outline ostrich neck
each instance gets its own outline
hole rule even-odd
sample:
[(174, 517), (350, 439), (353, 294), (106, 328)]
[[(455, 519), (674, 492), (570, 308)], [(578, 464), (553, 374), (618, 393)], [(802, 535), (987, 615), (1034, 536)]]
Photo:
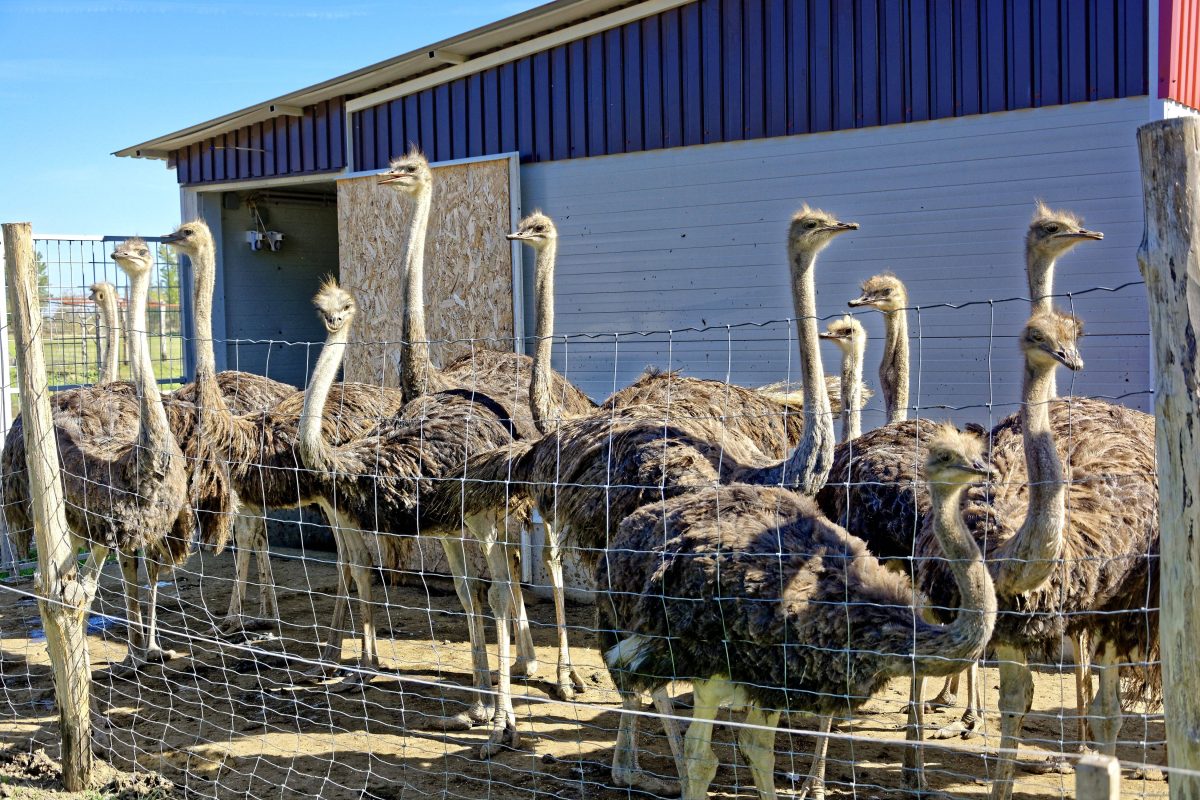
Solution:
[(801, 373), (805, 401), (803, 406), (804, 424), (801, 440), (788, 458), (776, 466), (750, 471), (745, 478), (747, 482), (766, 484), (785, 484), (797, 488), (805, 494), (813, 495), (825, 484), (832, 464), (835, 436), (830, 403), (824, 377), (819, 345), (816, 314), (814, 271), (816, 252), (799, 249), (791, 254), (792, 288), (798, 340), (801, 353)]
[(885, 395), (885, 401), (889, 423), (903, 421), (908, 418), (909, 393), (909, 373), (910, 367), (908, 333), (907, 312), (902, 309), (885, 313), (885, 345), (879, 373), (881, 387)]
[(561, 416), (561, 411), (553, 396), (551, 379), (552, 375), (552, 339), (554, 331), (554, 275), (556, 252), (556, 242), (551, 238), (537, 253), (535, 275), (535, 291), (537, 300), (536, 319), (536, 330), (537, 342), (531, 370), (530, 403), (533, 420), (539, 431), (544, 434), (550, 433), (556, 420)]
[(1025, 519), (1017, 533), (997, 549), (994, 557), (988, 561), (994, 566), (997, 590), (1007, 597), (1034, 590), (1048, 579), (1062, 550), (1065, 521), (1066, 482), (1052, 431), (1049, 406), (1051, 399), (1050, 384), (1055, 368), (1027, 364), (1024, 377), (1021, 416), (1025, 457), (1029, 486), (1029, 501)]
[(200, 413), (201, 435), (215, 442), (224, 442), (231, 431), (228, 424), (233, 415), (227, 407), (216, 378), (212, 309), (215, 284), (215, 249), (212, 241), (201, 243), (191, 255), (193, 270), (193, 302), (196, 369), (195, 375), (197, 408)]
[(403, 297), (404, 304), (402, 337), (403, 343), (401, 362), (401, 385), (406, 402), (441, 388), (437, 372), (432, 365), (428, 337), (425, 324), (423, 278), (425, 242), (431, 205), (431, 188), (426, 187), (416, 196), (404, 256)]
[(105, 384), (117, 381), (119, 377), (120, 355), (120, 325), (115, 294), (111, 291), (107, 291), (105, 299), (99, 304), (101, 323), (105, 330), (105, 351), (103, 355), (102, 370), (100, 377), (100, 383)]
[(306, 389), (299, 424), (299, 439), (301, 458), (307, 468), (320, 471), (328, 471), (331, 461), (329, 448), (323, 437), (322, 422), (324, 408), (345, 352), (350, 326), (349, 321), (338, 331), (329, 333)]
[(858, 438), (861, 434), (862, 382), (863, 362), (865, 342), (851, 342), (842, 359), (841, 384), (842, 408), (841, 413), (841, 434), (843, 443)]
[[(1057, 256), (1030, 252), (1027, 255), (1027, 275), (1029, 295), (1031, 300), (1031, 312), (1036, 315), (1053, 311), (1053, 293), (1054, 275)], [(1056, 375), (1052, 372), (1049, 377), (1049, 398), (1057, 397)]]
[[(960, 484), (930, 483), (933, 531), (948, 562), (961, 597), (961, 609), (952, 622), (946, 625), (937, 625), (922, 621), (918, 615), (915, 633), (911, 629), (899, 635), (899, 640), (886, 648), (888, 652), (907, 653), (911, 649), (916, 658), (915, 671), (922, 675), (951, 674), (961, 667), (947, 660), (974, 658), (986, 644), (994, 626), (997, 608), (996, 591), (979, 549), (962, 519), (960, 509), (965, 486)], [(902, 610), (903, 628), (913, 625), (911, 611)], [(908, 660), (904, 659), (900, 672), (905, 673), (910, 669)]]
[(165, 454), (169, 443), (174, 441), (169, 425), (160, 390), (155, 376), (147, 331), (147, 316), (146, 311), (150, 280), (148, 272), (130, 274), (129, 322), (128, 327), (132, 349), (130, 362), (132, 375), (137, 391), (140, 412), (139, 429), (139, 443), (150, 453)]

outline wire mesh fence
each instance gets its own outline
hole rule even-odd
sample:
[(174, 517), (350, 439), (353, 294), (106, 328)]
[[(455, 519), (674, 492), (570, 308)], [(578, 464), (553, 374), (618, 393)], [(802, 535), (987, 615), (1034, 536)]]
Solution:
[[(837, 331), (846, 298), (819, 297), (823, 351), (799, 318), (684, 330), (557, 337), (548, 416), (530, 408), (530, 362), (503, 358), (474, 341), (420, 401), (401, 395), (397, 373), (350, 387), (333, 381), (356, 308), (330, 289), (318, 305), (330, 336), (307, 383), (259, 409), (242, 408), (205, 453), (235, 485), (241, 505), (228, 548), (195, 547), (178, 560), (148, 542), (140, 571), (131, 551), (104, 564), (89, 624), (97, 750), (105, 760), (163, 793), (192, 796), (581, 797), (690, 794), (745, 795), (767, 788), (800, 796), (812, 790), (813, 753), (825, 750), (824, 791), (835, 797), (885, 797), (914, 785), (921, 751), (926, 786), (955, 797), (984, 796), (1013, 757), (1021, 797), (1073, 797), (1072, 763), (1085, 751), (1114, 748), (1126, 772), (1122, 797), (1166, 797), (1163, 711), (1157, 701), (1157, 538), (1144, 516), (1153, 499), (1153, 462), (1144, 459), (1151, 381), (1107, 352), (1099, 375), (1085, 365), (1094, 352), (1147, 345), (1147, 331), (1110, 311), (1143, 298), (1138, 281), (1055, 297), (1059, 309), (1088, 323), (1086, 338), (1066, 315), (1026, 327), (1029, 297), (849, 312), (869, 327), (864, 368), (838, 370), (863, 353)], [(54, 691), (29, 567), (0, 581), (0, 738), (14, 767), (36, 769), (39, 749), (55, 756)], [(99, 375), (93, 310), (72, 312), (76, 278), (60, 277), (46, 293), (47, 352), (65, 390)], [(839, 444), (815, 505), (794, 489), (808, 432), (838, 419), (857, 379), (867, 383), (862, 438)], [(182, 382), (183, 351), (214, 342), (186, 336), (177, 271), (158, 255), (159, 327), (129, 325), (169, 344), (149, 348), (160, 384)], [(825, 409), (795, 354), (778, 363), (779, 384), (761, 390), (737, 384), (743, 346), (767, 340), (775, 352), (821, 354), (832, 403)], [(909, 421), (887, 424), (896, 397), (873, 373), (898, 314), (908, 321)], [(613, 377), (641, 371), (649, 346), (659, 369), (571, 407), (572, 354), (607, 352)], [(1024, 458), (1035, 426), (1046, 426), (1066, 471), (1056, 477)], [(132, 577), (157, 612), (157, 648), (149, 605), (135, 617), (126, 599)], [(85, 404), (138, 403), (117, 387), (97, 386)], [(45, 264), (109, 265), (99, 243), (90, 261), (63, 259), (41, 242)], [(113, 495), (140, 495), (111, 475), (84, 476)], [(226, 399), (258, 383), (230, 373), (222, 386)], [(1058, 403), (1029, 375), (1058, 373)], [(912, 682), (924, 674), (927, 708), (912, 703)], [(1004, 715), (1028, 711), (1011, 741)], [(323, 425), (312, 423), (308, 403), (323, 402)], [(888, 467), (869, 476), (857, 470), (883, 458)], [(196, 511), (201, 535), (218, 515)], [(919, 743), (909, 715), (924, 711)], [(960, 520), (974, 545), (953, 538)], [(1053, 533), (1056, 502), (1065, 527)]]

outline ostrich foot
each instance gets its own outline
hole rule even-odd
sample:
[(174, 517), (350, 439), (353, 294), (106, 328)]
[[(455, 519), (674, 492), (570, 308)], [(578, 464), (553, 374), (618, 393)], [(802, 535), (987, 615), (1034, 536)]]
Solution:
[(955, 693), (944, 691), (935, 697), (925, 702), (925, 712), (928, 713), (943, 709), (952, 708), (957, 705), (957, 697)]
[(560, 700), (569, 701), (575, 699), (576, 695), (585, 691), (584, 683), (576, 670), (573, 666), (562, 665), (558, 667), (557, 680), (550, 690), (550, 694)]
[(335, 693), (339, 694), (365, 690), (370, 684), (373, 675), (362, 670), (370, 668), (360, 665), (359, 668), (347, 670), (341, 670), (345, 675), (342, 681), (329, 687), (329, 691)]
[(147, 648), (141, 655), (141, 660), (147, 664), (164, 663), (179, 658), (180, 654), (176, 651), (171, 649), (165, 649), (157, 644)]
[(230, 615), (217, 628), (218, 633), (226, 636), (271, 631), (277, 628), (279, 623), (278, 619), (255, 617), (244, 615)]
[(337, 676), (341, 671), (340, 665), (322, 662), (298, 674), (295, 683), (299, 685), (312, 684), (320, 683)]
[(661, 778), (639, 769), (631, 771), (620, 770), (614, 769), (612, 777), (614, 785), (623, 789), (633, 789), (657, 797), (679, 797), (682, 792), (680, 782)]
[(825, 784), (824, 780), (813, 775), (809, 775), (795, 795), (795, 800), (824, 800), (825, 796)]
[(970, 739), (978, 735), (982, 726), (981, 722), (978, 718), (965, 716), (960, 719), (933, 732), (929, 738), (933, 739), (942, 740), (954, 738)]
[[(511, 679), (529, 679), (534, 677), (538, 672), (540, 665), (536, 659), (526, 659), (519, 656), (512, 665), (511, 674)], [(499, 673), (494, 670), (490, 672), (490, 679), (493, 686), (498, 685), (499, 681)]]
[(475, 718), (473, 709), (448, 716), (429, 716), (425, 722), (421, 725), (421, 729), (445, 732), (456, 732), (467, 731), (484, 720)]
[(520, 747), (520, 735), (516, 724), (515, 715), (498, 710), (491, 723), (492, 729), (488, 742), (481, 747), (480, 758), (487, 760), (507, 748), (516, 749)]
[(1028, 765), (1028, 770), (1035, 774), (1060, 774), (1066, 775), (1074, 773), (1074, 765), (1072, 761), (1064, 756), (1058, 755), (1047, 756), (1043, 761), (1034, 762)]

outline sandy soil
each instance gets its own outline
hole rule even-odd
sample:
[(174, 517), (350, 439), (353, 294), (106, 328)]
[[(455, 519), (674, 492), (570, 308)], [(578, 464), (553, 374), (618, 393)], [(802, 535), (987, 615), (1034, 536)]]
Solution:
[[(96, 702), (104, 728), (99, 754), (118, 771), (103, 770), (107, 788), (88, 797), (147, 796), (381, 798), (619, 798), (630, 793), (606, 787), (619, 703), (591, 641), (592, 608), (578, 605), (570, 609), (575, 659), (589, 688), (574, 704), (555, 703), (537, 678), (516, 685), (523, 736), (522, 748), (483, 762), (475, 756), (487, 730), (445, 732), (436, 717), (457, 712), (468, 697), (455, 687), (470, 685), (470, 657), (460, 607), (447, 582), (431, 579), (423, 585), (376, 586), (383, 604), (376, 613), (385, 672), (363, 690), (338, 692), (339, 681), (298, 687), (297, 676), (316, 655), (316, 642), (325, 640), (336, 580), (332, 565), (285, 552), (273, 559), (284, 621), (273, 638), (244, 641), (218, 635), (214, 627), (228, 604), (230, 556), (194, 558), (164, 592), (162, 624), (167, 644), (182, 652), (178, 659), (119, 678), (108, 667), (124, 658), (123, 629), (98, 618), (91, 638)], [(31, 582), (0, 585), (0, 797), (53, 796), (57, 725), (50, 674)], [(830, 742), (829, 797), (902, 797), (900, 759), (906, 681), (899, 680), (834, 731), (862, 738)], [(990, 713), (984, 737), (928, 744), (926, 758), (931, 787), (958, 797), (986, 797), (988, 766), (980, 752), (998, 744), (998, 716)], [(1073, 679), (1068, 672), (1037, 672), (1033, 712), (1026, 720), (1026, 740), (1053, 751), (1076, 738)], [(782, 792), (806, 772), (813, 721), (796, 717), (791, 731), (777, 736), (777, 785)], [(1132, 762), (1164, 762), (1162, 718), (1128, 718), (1118, 756)], [(721, 728), (714, 738), (721, 764), (712, 793), (754, 797), (752, 780), (735, 751), (729, 729)], [(1023, 767), (1018, 770), (1017, 798), (1073, 797), (1073, 776), (1036, 774)], [(554, 664), (552, 604), (528, 598), (544, 675)], [(643, 722), (643, 765), (667, 777), (675, 772), (658, 724)], [(1156, 771), (1148, 781), (1126, 772), (1122, 797), (1166, 797), (1168, 788)], [(115, 565), (109, 568), (95, 611), (120, 614)], [(985, 669), (985, 707), (996, 709), (997, 672)], [(931, 714), (935, 727), (957, 719), (956, 710)], [(1022, 761), (1031, 766), (1046, 754), (1028, 746)], [(352, 664), (358, 640), (348, 637), (343, 660)], [(691, 697), (685, 684), (676, 691), (683, 708)]]

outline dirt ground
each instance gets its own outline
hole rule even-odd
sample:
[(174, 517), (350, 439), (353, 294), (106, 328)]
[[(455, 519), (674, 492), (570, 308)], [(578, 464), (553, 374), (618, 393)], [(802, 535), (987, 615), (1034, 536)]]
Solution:
[[(80, 798), (172, 797), (485, 798), (492, 800), (619, 798), (631, 793), (606, 786), (620, 704), (592, 642), (593, 610), (580, 604), (569, 609), (574, 659), (588, 687), (574, 704), (545, 701), (551, 696), (537, 678), (515, 684), (523, 745), (485, 762), (476, 756), (487, 729), (446, 733), (436, 718), (460, 711), (468, 695), (452, 687), (470, 686), (470, 658), (460, 606), (448, 583), (440, 580), (398, 587), (377, 583), (379, 643), (385, 670), (365, 690), (337, 691), (340, 682), (298, 686), (298, 673), (308, 668), (326, 634), (337, 579), (331, 564), (284, 551), (273, 557), (283, 622), (273, 637), (247, 640), (220, 635), (214, 630), (228, 604), (231, 557), (196, 556), (163, 591), (162, 630), (181, 657), (121, 678), (109, 670), (126, 655), (122, 628), (97, 615), (90, 638), (102, 756), (101, 787)], [(30, 581), (0, 585), (0, 797), (76, 797), (54, 792), (57, 724), (50, 673)], [(830, 741), (829, 797), (903, 797), (900, 761), (907, 682), (899, 679), (834, 732), (859, 736), (858, 741)], [(955, 797), (986, 797), (989, 767), (980, 753), (998, 745), (998, 715), (989, 713), (983, 737), (928, 743), (925, 756), (931, 787)], [(1073, 678), (1068, 671), (1037, 672), (1033, 712), (1025, 721), (1025, 740), (1053, 752), (1076, 737)], [(813, 721), (797, 717), (777, 738), (777, 788), (786, 793), (807, 771)], [(1118, 755), (1123, 761), (1164, 763), (1162, 717), (1131, 716), (1126, 722)], [(713, 795), (755, 797), (753, 784), (726, 727), (714, 736), (721, 766), (713, 785)], [(1015, 793), (1016, 798), (1073, 797), (1073, 775), (1036, 774), (1028, 768), (1046, 755), (1025, 746)], [(553, 605), (528, 596), (544, 676), (554, 666)], [(642, 765), (664, 776), (675, 776), (659, 724), (649, 719), (642, 724)], [(1144, 780), (1125, 771), (1122, 797), (1167, 797), (1167, 787), (1157, 770)], [(120, 599), (115, 565), (108, 567), (95, 611), (120, 615)], [(998, 673), (989, 667), (984, 676), (985, 708), (996, 709)], [(934, 727), (956, 720), (958, 710), (930, 714)], [(348, 636), (342, 660), (352, 664), (359, 642)], [(689, 686), (675, 687), (681, 709), (690, 701)], [(257, 611), (257, 597), (250, 597), (247, 610)]]

